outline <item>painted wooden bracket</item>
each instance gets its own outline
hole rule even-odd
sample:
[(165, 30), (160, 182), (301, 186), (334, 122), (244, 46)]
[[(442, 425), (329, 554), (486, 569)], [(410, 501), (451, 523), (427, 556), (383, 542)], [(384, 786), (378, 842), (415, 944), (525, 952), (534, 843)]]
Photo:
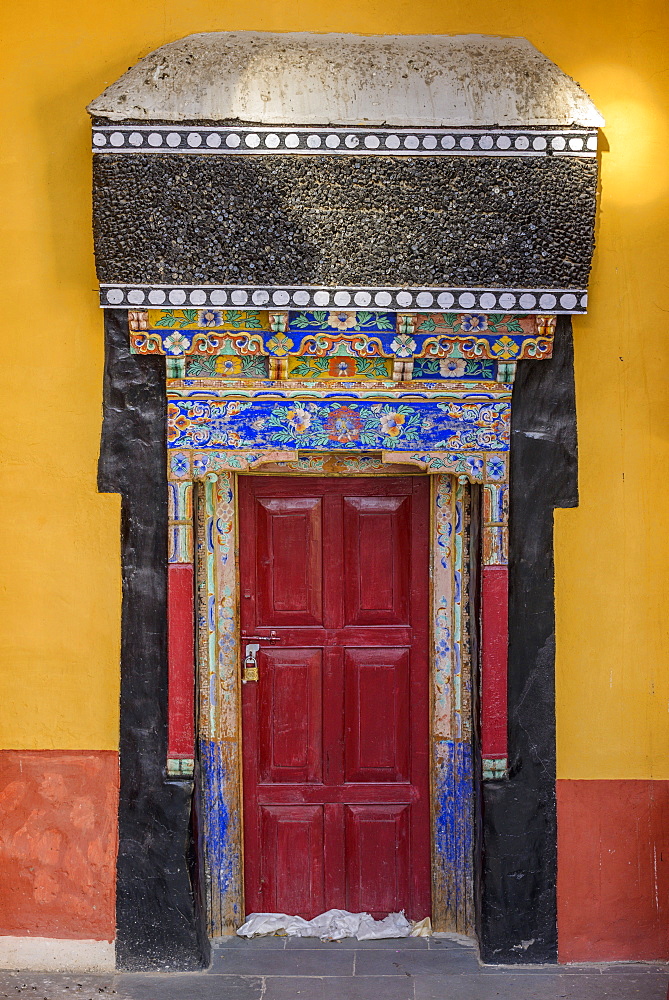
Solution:
[(483, 488), (483, 559), (481, 593), (481, 749), (484, 780), (493, 780), (506, 777), (508, 772), (507, 701), (508, 638), (508, 484), (485, 484)]
[(168, 483), (168, 529), (169, 533), (168, 558), (168, 739), (166, 772), (168, 777), (188, 779), (193, 777), (195, 752), (194, 713), (195, 668), (194, 661), (194, 568), (193, 555), (192, 484), (183, 483)]

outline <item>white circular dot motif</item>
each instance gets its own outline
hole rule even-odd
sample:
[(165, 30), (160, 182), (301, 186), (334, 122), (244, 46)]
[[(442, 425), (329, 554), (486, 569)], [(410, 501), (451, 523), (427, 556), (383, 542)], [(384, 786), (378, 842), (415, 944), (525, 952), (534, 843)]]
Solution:
[(214, 289), (210, 294), (210, 300), (213, 305), (219, 305), (221, 306), (227, 303), (228, 296), (226, 291), (222, 289)]
[(168, 146), (174, 148), (179, 146), (181, 142), (181, 138), (179, 134), (175, 132), (170, 132), (167, 136), (166, 141)]
[(335, 305), (340, 307), (344, 307), (349, 305), (351, 301), (351, 296), (349, 292), (344, 290), (340, 290), (334, 293), (334, 299)]
[(566, 310), (570, 310), (574, 308), (577, 303), (577, 296), (571, 293), (566, 293), (568, 294), (563, 294), (560, 298), (560, 304), (562, 308)]
[(253, 304), (258, 306), (262, 306), (268, 303), (269, 299), (269, 294), (266, 290), (260, 289), (254, 291), (252, 295), (252, 300)]
[(534, 295), (527, 293), (520, 295), (519, 303), (521, 308), (526, 310), (530, 310), (535, 308), (536, 304), (536, 298)]
[(453, 305), (454, 301), (454, 296), (449, 292), (443, 292), (439, 294), (437, 301), (439, 306), (443, 309), (448, 309)]
[(581, 151), (583, 148), (583, 142), (582, 138), (578, 137), (573, 137), (569, 139), (569, 146), (572, 151)]
[(476, 299), (474, 295), (470, 292), (464, 292), (458, 297), (458, 302), (461, 307), (465, 309), (471, 309), (475, 305)]
[(565, 149), (566, 142), (563, 136), (554, 136), (551, 141), (551, 145), (553, 149), (559, 151)]
[(211, 133), (207, 135), (206, 142), (207, 146), (211, 148), (216, 148), (220, 147), (221, 143), (221, 138), (220, 134), (216, 133)]
[(386, 307), (390, 305), (391, 301), (391, 295), (387, 292), (381, 291), (376, 293), (374, 297), (375, 304), (381, 307)]
[(247, 147), (252, 148), (257, 148), (260, 144), (260, 136), (256, 133), (249, 133), (245, 135), (245, 143)]
[(320, 307), (324, 307), (330, 305), (330, 293), (323, 290), (319, 290), (314, 293), (313, 298), (314, 304)]
[(226, 137), (225, 141), (227, 146), (231, 148), (237, 148), (240, 144), (240, 136), (236, 133), (229, 133)]
[(278, 306), (282, 306), (287, 305), (290, 299), (289, 293), (285, 290), (278, 290), (273, 293), (272, 298), (273, 303)]
[(480, 148), (487, 150), (491, 149), (493, 147), (494, 143), (492, 136), (484, 135), (479, 140), (479, 144)]
[(379, 138), (375, 135), (366, 136), (364, 141), (367, 148), (372, 149), (378, 148), (380, 144)]
[(419, 147), (419, 139), (414, 135), (407, 135), (404, 140), (404, 144), (405, 148), (410, 149), (415, 149)]
[(307, 146), (310, 148), (319, 148), (321, 145), (321, 137), (316, 134), (312, 134), (307, 137)]
[(148, 135), (148, 144), (152, 147), (156, 148), (161, 146), (163, 142), (163, 136), (159, 133), (153, 132)]
[(423, 291), (418, 293), (416, 300), (417, 305), (421, 308), (428, 308), (432, 305), (434, 301), (434, 297), (432, 293), (425, 291)]
[(541, 308), (549, 310), (555, 307), (556, 301), (556, 297), (549, 293), (545, 293), (540, 296), (539, 304)]
[(547, 145), (546, 139), (542, 136), (538, 136), (533, 139), (532, 144), (533, 148), (538, 151), (545, 150)]
[(512, 294), (507, 292), (503, 293), (499, 296), (499, 303), (501, 308), (508, 310), (514, 308), (516, 301), (516, 297)]
[(356, 148), (359, 144), (359, 136), (352, 134), (346, 136), (344, 142), (347, 148)]
[(385, 140), (385, 144), (386, 148), (393, 149), (399, 148), (400, 144), (400, 139), (396, 134), (392, 134), (387, 136)]
[(171, 304), (176, 305), (182, 305), (186, 300), (186, 292), (182, 289), (172, 289), (169, 293), (169, 300)]
[(248, 294), (245, 290), (241, 289), (235, 289), (231, 294), (231, 300), (234, 305), (245, 305), (248, 299)]
[(159, 305), (165, 302), (166, 294), (164, 290), (160, 289), (152, 289), (149, 293), (148, 298), (150, 303), (154, 305)]
[(470, 136), (463, 136), (460, 140), (459, 144), (462, 149), (469, 150), (473, 148), (474, 144), (474, 139)]
[(450, 149), (454, 148), (455, 144), (455, 138), (451, 135), (447, 135), (441, 138), (441, 144), (442, 148), (446, 149)]
[(98, 147), (104, 146), (106, 143), (106, 136), (101, 133), (96, 133), (93, 138), (93, 144)]
[(293, 301), (296, 305), (301, 306), (308, 306), (310, 299), (309, 293), (303, 290), (299, 290), (293, 293)]
[(508, 149), (511, 145), (511, 139), (506, 135), (499, 135), (496, 140), (496, 144), (498, 148), (504, 150)]
[(340, 144), (340, 137), (335, 134), (329, 134), (326, 138), (326, 146), (329, 148), (337, 148)]
[(115, 147), (121, 147), (124, 143), (124, 137), (122, 133), (118, 132), (113, 132), (110, 137), (110, 141), (111, 145)]
[(128, 292), (127, 297), (128, 301), (134, 305), (138, 305), (142, 304), (145, 300), (145, 292), (140, 289), (133, 289)]
[(202, 137), (200, 133), (194, 132), (190, 132), (187, 137), (187, 142), (190, 148), (196, 148), (200, 146), (202, 142)]
[(271, 148), (273, 149), (278, 147), (280, 143), (279, 136), (274, 133), (270, 133), (265, 136), (265, 144), (267, 148)]
[(289, 133), (285, 138), (285, 144), (287, 148), (295, 149), (299, 147), (299, 136), (294, 133)]
[(207, 297), (205, 291), (201, 289), (196, 289), (190, 292), (189, 299), (192, 304), (198, 306), (205, 305)]
[(428, 135), (423, 138), (422, 143), (425, 149), (435, 149), (437, 145), (437, 138), (433, 135)]
[(363, 291), (357, 291), (354, 296), (354, 300), (355, 304), (361, 307), (365, 307), (369, 305), (371, 301), (371, 296), (369, 292)]
[(496, 304), (496, 296), (492, 293), (488, 292), (484, 292), (480, 297), (479, 302), (481, 308), (486, 310), (495, 308)]
[(411, 306), (413, 301), (413, 297), (412, 294), (406, 291), (401, 291), (396, 294), (396, 300), (398, 305), (402, 308), (407, 308)]
[(519, 150), (524, 150), (528, 149), (530, 144), (529, 140), (527, 136), (519, 136), (515, 139), (514, 144), (515, 148)]
[(107, 302), (113, 305), (119, 304), (123, 301), (124, 295), (122, 290), (117, 288), (116, 288), (106, 290), (106, 296)]

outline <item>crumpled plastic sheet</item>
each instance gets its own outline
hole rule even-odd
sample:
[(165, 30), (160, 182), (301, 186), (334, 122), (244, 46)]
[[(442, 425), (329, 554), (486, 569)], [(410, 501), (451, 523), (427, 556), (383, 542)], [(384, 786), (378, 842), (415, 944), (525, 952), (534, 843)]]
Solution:
[(429, 918), (415, 923), (410, 922), (405, 916), (403, 912), (390, 914), (382, 920), (374, 920), (369, 913), (352, 913), (346, 910), (332, 909), (308, 921), (301, 917), (278, 913), (252, 913), (237, 931), (238, 935), (249, 938), (266, 935), (276, 935), (294, 937), (315, 937), (325, 940), (337, 941), (346, 938), (356, 938), (361, 941), (368, 940), (417, 936), (426, 936), (430, 934)]

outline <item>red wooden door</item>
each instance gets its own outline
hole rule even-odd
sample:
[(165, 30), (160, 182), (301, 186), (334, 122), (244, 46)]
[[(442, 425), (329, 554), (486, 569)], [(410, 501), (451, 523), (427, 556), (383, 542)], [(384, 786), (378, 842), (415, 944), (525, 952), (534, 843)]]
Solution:
[(430, 914), (430, 858), (428, 748), (428, 552), (429, 483), (417, 477), (355, 479), (240, 477), (240, 560), (242, 653), (249, 636), (274, 637), (274, 642), (259, 640), (258, 681), (243, 684), (243, 762), (246, 910), (298, 914), (308, 919), (332, 907), (371, 912), (376, 918), (402, 909), (415, 920)]

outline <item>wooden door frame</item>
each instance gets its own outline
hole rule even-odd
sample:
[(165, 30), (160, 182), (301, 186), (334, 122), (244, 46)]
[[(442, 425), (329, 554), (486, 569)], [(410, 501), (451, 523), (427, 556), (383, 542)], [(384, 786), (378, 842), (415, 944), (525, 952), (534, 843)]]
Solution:
[[(237, 491), (237, 471), (222, 469), (197, 481), (176, 484), (183, 525), (194, 516), (196, 565), (197, 759), (196, 771), (202, 827), (201, 864), (208, 931), (211, 938), (234, 933), (244, 919), (243, 832), (241, 777), (242, 734), (241, 729)], [(430, 509), (430, 749), (432, 913), (433, 929), (474, 935), (474, 792), (472, 686), (472, 663), (470, 633), (470, 533), (472, 490), (469, 482), (450, 475), (432, 474)], [(247, 471), (243, 474), (340, 476), (421, 474), (415, 467), (369, 463), (348, 453), (316, 470), (308, 463), (277, 461)]]

